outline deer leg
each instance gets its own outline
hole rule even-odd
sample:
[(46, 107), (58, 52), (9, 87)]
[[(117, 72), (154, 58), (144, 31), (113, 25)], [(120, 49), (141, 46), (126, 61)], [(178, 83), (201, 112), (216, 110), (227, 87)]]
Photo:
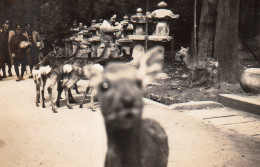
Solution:
[(210, 71), (209, 72), (208, 71), (209, 75), (207, 79), (207, 84), (205, 89), (209, 89), (211, 87), (214, 82), (214, 77)]
[(57, 89), (58, 93), (56, 102), (56, 106), (59, 107), (60, 107), (60, 102), (62, 91), (63, 91), (62, 84), (59, 80), (58, 82)]
[(51, 103), (52, 109), (54, 113), (57, 113), (57, 109), (55, 107), (53, 102), (52, 91), (57, 81), (57, 76), (53, 75), (51, 78), (51, 84), (48, 86), (47, 91), (48, 89), (49, 98)]
[(95, 98), (93, 93), (90, 97), (90, 103), (92, 111), (96, 111), (94, 103), (94, 98)]
[(216, 84), (217, 89), (220, 89), (221, 86), (219, 80), (219, 76), (217, 72), (213, 74), (213, 84)]
[(37, 80), (34, 80), (36, 87), (36, 106), (39, 106), (40, 100), (40, 83), (39, 79), (35, 79)]
[(89, 108), (93, 111), (95, 111), (94, 102), (94, 95), (91, 88), (90, 89), (90, 93), (91, 91), (90, 96), (90, 104)]
[(190, 73), (190, 78), (189, 76), (190, 80), (190, 89), (193, 88), (193, 82), (195, 78), (195, 71), (191, 70)]
[(71, 92), (71, 89), (68, 89), (68, 90), (69, 103), (77, 103), (74, 99)]
[(87, 87), (85, 93), (84, 91), (84, 95), (79, 107), (82, 108), (84, 103), (84, 101), (87, 95), (90, 91), (90, 89), (91, 88)]
[(80, 94), (78, 90), (78, 87), (76, 83), (74, 84), (74, 88), (77, 94)]
[(45, 108), (45, 102), (44, 91), (46, 83), (47, 78), (44, 76), (41, 78), (42, 83), (41, 87), (41, 91), (42, 103), (42, 108)]
[(68, 90), (68, 88), (64, 87), (64, 90), (66, 98), (66, 104), (69, 109), (73, 109), (71, 105), (69, 103)]

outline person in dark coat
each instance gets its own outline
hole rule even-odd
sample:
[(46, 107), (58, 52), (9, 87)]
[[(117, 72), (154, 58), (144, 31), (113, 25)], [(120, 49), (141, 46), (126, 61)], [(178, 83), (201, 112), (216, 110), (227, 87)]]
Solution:
[(33, 66), (39, 63), (39, 62), (43, 57), (42, 49), (44, 48), (44, 44), (42, 39), (39, 33), (35, 30), (35, 26), (33, 29), (31, 26), (31, 24), (27, 24), (26, 27), (24, 35), (27, 37), (28, 41), (32, 44), (31, 46), (27, 48), (26, 52), (27, 56), (27, 65), (31, 66), (30, 67), (30, 71), (31, 75), (30, 74), (29, 78), (33, 78), (32, 73)]
[[(19, 26), (17, 26), (15, 32), (16, 32), (14, 36), (11, 37), (10, 42), (10, 49), (11, 55), (13, 59), (15, 70), (17, 77), (16, 81), (24, 80), (23, 76), (26, 69), (26, 52), (27, 48), (32, 44), (30, 43), (29, 43), (26, 37), (22, 32), (21, 27)], [(21, 70), (21, 74), (19, 71), (19, 67), (20, 63), (22, 67)]]
[(8, 65), (8, 70), (9, 76), (12, 76), (11, 67), (12, 67), (11, 60), (9, 52), (9, 40), (11, 36), (11, 31), (9, 31), (9, 20), (6, 20), (3, 25), (3, 29), (0, 29), (0, 69), (2, 69), (3, 73), (3, 78), (5, 78), (7, 77), (6, 72), (5, 64)]

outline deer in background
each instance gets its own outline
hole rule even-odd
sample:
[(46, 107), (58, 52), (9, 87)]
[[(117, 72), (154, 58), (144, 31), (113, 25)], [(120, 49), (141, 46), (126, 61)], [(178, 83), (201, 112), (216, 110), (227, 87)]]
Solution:
[[(123, 56), (118, 57), (104, 58), (105, 54), (103, 54), (99, 57), (95, 57), (85, 58), (76, 57), (72, 59), (65, 64), (63, 68), (64, 74), (65, 74), (63, 82), (63, 86), (65, 93), (66, 97), (67, 97), (66, 93), (69, 88), (70, 88), (80, 80), (80, 79), (85, 80), (89, 80), (89, 84), (86, 88), (86, 90), (84, 94), (84, 96), (80, 104), (80, 108), (82, 108), (84, 103), (84, 101), (87, 95), (90, 95), (90, 108), (95, 112), (94, 99), (96, 93), (95, 90), (93, 86), (96, 82), (97, 81), (96, 77), (97, 73), (99, 73), (103, 71), (103, 67), (101, 66), (105, 66), (109, 63), (114, 62), (126, 62), (124, 63), (130, 62), (132, 59), (131, 55), (123, 54)], [(66, 102), (68, 109), (72, 109), (72, 106), (69, 104), (68, 97)], [(105, 49), (107, 49), (106, 46)]]
[(94, 111), (95, 111), (94, 102), (95, 90), (93, 90), (93, 84), (94, 86), (97, 79), (98, 79), (96, 74), (99, 73), (103, 71), (103, 66), (94, 63), (96, 62), (91, 59), (92, 58), (76, 58), (72, 60), (72, 64), (65, 64), (63, 68), (64, 74), (65, 74), (62, 87), (64, 88), (66, 99), (66, 104), (69, 109), (72, 109), (72, 107), (69, 103), (69, 98), (67, 93), (67, 89), (68, 90), (81, 79), (84, 80), (89, 80), (89, 84), (87, 85), (86, 90), (84, 94), (84, 96), (80, 105), (80, 108), (82, 108), (85, 99), (88, 94), (90, 95), (90, 108)]
[[(51, 103), (52, 109), (54, 113), (57, 113), (57, 110), (54, 105), (52, 95), (52, 91), (57, 82), (58, 83), (57, 90), (58, 88), (58, 93), (56, 103), (57, 107), (61, 106), (60, 105), (60, 101), (62, 90), (62, 80), (64, 76), (63, 69), (63, 67), (64, 63), (71, 59), (72, 59), (77, 55), (78, 51), (75, 54), (70, 57), (65, 56), (57, 56), (56, 52), (52, 51), (38, 64), (34, 67), (33, 71), (33, 75), (34, 81), (36, 85), (36, 105), (39, 106), (40, 100), (40, 93), (42, 97), (42, 107), (45, 108), (45, 101), (44, 94), (45, 86), (48, 78), (50, 80), (50, 84), (47, 88), (49, 96)], [(71, 103), (75, 103), (75, 101), (72, 95), (70, 89), (69, 92), (69, 100)]]
[(200, 85), (204, 83), (206, 83), (206, 88), (209, 88), (216, 83), (217, 88), (220, 88), (220, 84), (218, 80), (218, 61), (217, 61), (213, 58), (210, 57), (206, 58), (204, 67), (200, 67), (196, 62), (197, 61), (193, 59), (189, 53), (189, 47), (186, 48), (182, 47), (181, 46), (181, 50), (176, 53), (175, 60), (179, 61), (181, 60), (184, 62), (185, 66), (188, 71), (189, 75), (190, 88), (194, 87), (195, 86)]
[(149, 119), (143, 119), (142, 116), (144, 104), (143, 99), (143, 87), (150, 82), (157, 72), (161, 71), (163, 59), (163, 47), (155, 47), (150, 50), (139, 59), (136, 66), (120, 63), (111, 63), (106, 66), (103, 73), (100, 73), (101, 77), (98, 77), (100, 80), (96, 86), (98, 91), (98, 98), (100, 103), (100, 107), (103, 115), (106, 129), (108, 144), (108, 149), (106, 154), (105, 167), (121, 167), (125, 166), (138, 167), (166, 167), (167, 165), (169, 152), (167, 135), (164, 129), (157, 121)]

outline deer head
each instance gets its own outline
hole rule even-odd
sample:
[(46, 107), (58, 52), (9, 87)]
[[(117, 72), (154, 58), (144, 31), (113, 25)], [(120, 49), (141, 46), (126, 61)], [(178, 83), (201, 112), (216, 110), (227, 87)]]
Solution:
[(164, 48), (159, 46), (156, 46), (143, 55), (135, 62), (136, 64), (132, 65), (120, 63), (112, 63), (107, 65), (102, 74), (100, 80), (99, 84), (97, 86), (98, 92), (98, 96), (100, 103), (100, 107), (102, 111), (106, 125), (110, 127), (110, 129), (118, 129), (125, 130), (133, 128), (139, 124), (142, 118), (143, 100), (143, 88), (147, 83), (151, 81), (153, 77), (157, 74), (157, 72), (161, 71), (162, 67)]

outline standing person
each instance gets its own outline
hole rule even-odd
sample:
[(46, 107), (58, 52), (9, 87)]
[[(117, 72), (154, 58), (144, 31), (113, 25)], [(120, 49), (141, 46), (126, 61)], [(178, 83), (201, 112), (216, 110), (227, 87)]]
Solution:
[(29, 78), (33, 78), (32, 73), (33, 66), (39, 63), (39, 62), (43, 57), (42, 49), (44, 48), (44, 44), (42, 39), (38, 31), (36, 31), (35, 26), (32, 29), (31, 24), (27, 24), (25, 30), (26, 30), (24, 34), (27, 38), (28, 42), (30, 42), (32, 44), (31, 46), (27, 48), (26, 52), (27, 56), (27, 65), (31, 66), (30, 67), (30, 71), (31, 75), (30, 74)]
[[(12, 36), (10, 40), (10, 50), (12, 58), (13, 58), (14, 66), (17, 77), (16, 81), (24, 80), (23, 76), (26, 69), (26, 53), (27, 47), (31, 45), (28, 41), (28, 40), (24, 34), (23, 34), (20, 26), (17, 26), (15, 31), (15, 35)], [(21, 74), (19, 71), (19, 66), (21, 63)]]
[(9, 41), (13, 32), (14, 31), (9, 31), (9, 27), (10, 23), (9, 20), (6, 20), (3, 25), (3, 29), (0, 30), (0, 69), (2, 69), (3, 73), (3, 78), (5, 78), (7, 77), (6, 72), (5, 63), (8, 67), (8, 72), (10, 78), (12, 75), (11, 69), (12, 65), (12, 61), (9, 52)]
[(120, 38), (122, 30), (123, 30), (123, 27), (120, 23), (118, 26), (114, 26), (116, 19), (116, 17), (118, 16), (114, 15), (109, 19), (111, 20), (104, 20), (101, 26), (100, 27), (100, 33), (101, 43), (100, 48), (104, 48), (106, 47), (108, 49), (103, 49), (103, 51), (105, 55), (106, 58), (114, 57), (118, 57), (119, 56), (118, 51), (118, 47), (117, 49), (116, 42), (115, 44), (117, 38)]

